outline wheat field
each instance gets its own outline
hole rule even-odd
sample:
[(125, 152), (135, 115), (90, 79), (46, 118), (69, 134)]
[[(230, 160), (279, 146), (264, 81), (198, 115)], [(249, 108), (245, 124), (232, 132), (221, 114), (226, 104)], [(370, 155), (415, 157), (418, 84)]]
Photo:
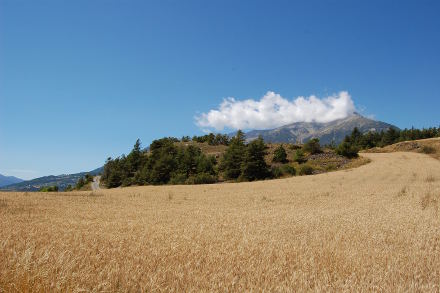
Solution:
[(423, 154), (411, 153), (371, 153), (362, 155), (372, 160), (369, 164), (353, 169), (317, 175), (250, 183), (185, 186), (138, 187), (90, 192), (47, 194), (0, 193), (0, 292), (141, 292), (164, 291), (179, 292), (228, 291), (273, 291), (277, 292), (296, 291), (357, 291), (419, 291), (438, 292), (440, 288), (440, 161)]

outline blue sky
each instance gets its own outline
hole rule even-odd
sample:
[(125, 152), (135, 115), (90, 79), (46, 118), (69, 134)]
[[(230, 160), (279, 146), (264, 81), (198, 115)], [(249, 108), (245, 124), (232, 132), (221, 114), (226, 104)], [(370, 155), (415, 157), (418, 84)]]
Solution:
[(154, 138), (199, 134), (203, 131), (195, 124), (195, 117), (218, 107), (225, 97), (234, 97), (238, 100), (259, 99), (271, 90), (287, 99), (313, 95), (323, 97), (343, 91), (349, 92), (356, 107), (366, 114), (401, 127), (426, 127), (439, 125), (440, 45), (440, 1), (300, 1), (125, 1), (103, 0), (48, 1), (0, 0), (0, 173), (27, 179), (52, 174), (71, 173), (90, 170), (102, 165), (107, 157), (127, 153), (138, 137), (147, 146)]

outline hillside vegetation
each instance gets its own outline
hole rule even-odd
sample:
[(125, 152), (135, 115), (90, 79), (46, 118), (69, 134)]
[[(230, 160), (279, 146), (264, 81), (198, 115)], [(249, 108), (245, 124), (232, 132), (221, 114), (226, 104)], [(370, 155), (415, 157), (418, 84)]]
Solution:
[(386, 131), (378, 131), (361, 132), (356, 126), (348, 136), (337, 146), (333, 144), (322, 147), (318, 138), (309, 139), (304, 145), (290, 144), (266, 144), (261, 136), (247, 143), (244, 134), (240, 129), (236, 135), (231, 138), (225, 135), (211, 133), (200, 137), (194, 136), (191, 140), (188, 136), (181, 139), (167, 137), (153, 141), (149, 148), (142, 150), (140, 140), (137, 140), (132, 150), (127, 156), (123, 155), (114, 159), (108, 158), (103, 170), (102, 181), (109, 188), (134, 185), (191, 184), (203, 184), (227, 181), (249, 181), (279, 178), (288, 176), (316, 174), (364, 164), (367, 159), (357, 159), (359, 151), (377, 147), (381, 147), (401, 141), (436, 137), (440, 136), (440, 128), (416, 129), (407, 129), (401, 130), (391, 127)]
[(103, 190), (95, 192), (45, 193), (0, 193), (0, 292), (103, 292), (145, 292), (158, 291), (191, 292), (223, 291), (234, 292), (255, 291), (282, 292), (296, 290), (300, 292), (312, 291), (357, 292), (379, 291), (386, 292), (436, 292), (440, 286), (440, 213), (440, 161), (416, 152), (366, 153), (362, 155), (373, 162), (354, 169), (310, 176), (292, 177), (284, 179), (227, 184), (174, 186), (145, 186)]
[(246, 144), (243, 132), (239, 131), (236, 136), (230, 138), (225, 136), (212, 134), (191, 139), (185, 137), (180, 140), (173, 138), (164, 138), (153, 141), (148, 149), (142, 149), (140, 140), (137, 140), (131, 152), (115, 159), (109, 158), (105, 164), (102, 176), (102, 180), (107, 187), (112, 188), (120, 186), (141, 185), (186, 184), (204, 184), (228, 181), (229, 182), (240, 182), (278, 178), (290, 176), (315, 174), (340, 169), (346, 167), (356, 159), (359, 165), (367, 161), (357, 158), (357, 153), (347, 158), (337, 154), (333, 147), (322, 148), (318, 139), (312, 139), (303, 145), (287, 144), (266, 144), (261, 137)]

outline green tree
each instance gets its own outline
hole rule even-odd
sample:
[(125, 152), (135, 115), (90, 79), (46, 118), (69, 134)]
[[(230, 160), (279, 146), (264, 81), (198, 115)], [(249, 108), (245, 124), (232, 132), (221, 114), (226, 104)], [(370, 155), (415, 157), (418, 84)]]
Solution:
[(301, 164), (299, 171), (299, 175), (312, 175), (314, 170), (313, 167), (307, 164), (303, 164), (302, 166)]
[(336, 150), (337, 154), (341, 155), (348, 158), (353, 158), (358, 156), (358, 153), (359, 149), (356, 145), (352, 143), (349, 137), (347, 136), (345, 140), (338, 146)]
[(151, 171), (150, 176), (150, 183), (155, 184), (167, 184), (171, 177), (171, 174), (174, 170), (176, 166), (176, 163), (172, 155), (165, 155), (156, 160)]
[(265, 161), (266, 150), (266, 146), (263, 139), (260, 136), (258, 139), (254, 140), (247, 145), (244, 160), (242, 166), (242, 171), (241, 178), (249, 181), (258, 180), (264, 179), (270, 176), (270, 171), (268, 166)]
[(284, 163), (288, 162), (287, 158), (287, 154), (285, 149), (282, 144), (275, 149), (274, 153), (273, 162)]
[(304, 153), (302, 149), (297, 149), (295, 153), (294, 160), (296, 162), (300, 163), (300, 164), (305, 162), (306, 161)]
[(313, 138), (304, 144), (303, 149), (311, 154), (315, 154), (323, 152), (322, 151), (320, 146), (319, 139), (317, 138)]
[(85, 183), (89, 183), (93, 181), (93, 176), (89, 174), (86, 174), (84, 178)]
[(381, 145), (382, 146), (384, 146), (396, 143), (398, 140), (399, 136), (400, 136), (398, 131), (392, 127), (390, 127), (384, 134), (382, 138)]
[(350, 141), (353, 145), (358, 146), (359, 146), (363, 135), (362, 134), (357, 127), (355, 127), (352, 132), (350, 136)]
[(58, 186), (54, 185), (56, 186), (47, 186), (41, 187), (39, 191), (42, 192), (58, 192), (59, 189)]
[(246, 150), (244, 134), (240, 129), (235, 136), (231, 139), (228, 147), (226, 150), (219, 167), (223, 174), (224, 178), (229, 179), (237, 179), (241, 174), (241, 167)]
[(83, 177), (81, 177), (77, 182), (75, 188), (79, 190), (80, 189), (86, 184), (86, 183)]
[(133, 175), (139, 168), (141, 164), (142, 157), (141, 144), (140, 139), (137, 139), (134, 145), (132, 150), (127, 157), (128, 165), (130, 173), (130, 175)]

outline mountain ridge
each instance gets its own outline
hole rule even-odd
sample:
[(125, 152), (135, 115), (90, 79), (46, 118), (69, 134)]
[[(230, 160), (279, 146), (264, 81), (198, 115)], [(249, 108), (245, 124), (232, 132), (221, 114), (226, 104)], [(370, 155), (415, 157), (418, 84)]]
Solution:
[(65, 189), (68, 185), (74, 186), (80, 178), (85, 176), (87, 174), (93, 175), (97, 175), (101, 173), (104, 167), (100, 167), (88, 172), (81, 172), (72, 174), (50, 175), (15, 183), (0, 187), (0, 190), (5, 191), (37, 191), (41, 189), (41, 187), (50, 186), (56, 185), (61, 191)]
[(20, 178), (18, 178), (14, 176), (8, 176), (0, 174), (0, 187), (1, 187), (17, 183), (23, 182), (24, 180)]
[(333, 143), (338, 144), (356, 127), (363, 133), (370, 131), (385, 131), (390, 128), (399, 129), (399, 128), (391, 124), (367, 118), (356, 112), (345, 118), (324, 123), (314, 122), (296, 122), (272, 129), (264, 130), (253, 130), (245, 133), (247, 142), (257, 138), (261, 135), (266, 142), (277, 143), (304, 143), (313, 138), (319, 138), (322, 145)]

